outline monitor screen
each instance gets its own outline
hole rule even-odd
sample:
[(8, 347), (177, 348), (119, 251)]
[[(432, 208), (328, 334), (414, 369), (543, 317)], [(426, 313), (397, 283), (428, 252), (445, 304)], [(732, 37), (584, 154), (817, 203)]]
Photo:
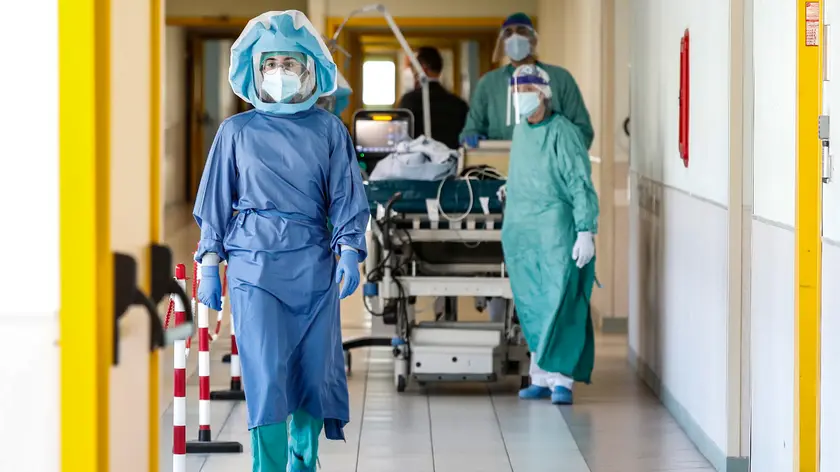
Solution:
[(380, 121), (374, 120), (357, 120), (355, 124), (355, 139), (356, 149), (358, 153), (362, 153), (387, 154), (395, 151), (397, 143), (411, 139), (409, 125), (409, 121), (401, 120)]

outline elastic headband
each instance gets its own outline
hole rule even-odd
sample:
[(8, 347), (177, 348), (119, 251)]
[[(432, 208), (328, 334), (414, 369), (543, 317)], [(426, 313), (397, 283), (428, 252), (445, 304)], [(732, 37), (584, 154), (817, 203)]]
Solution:
[(517, 76), (512, 77), (510, 81), (510, 85), (528, 84), (541, 85), (550, 85), (544, 78), (536, 75), (526, 75), (528, 76), (515, 77)]

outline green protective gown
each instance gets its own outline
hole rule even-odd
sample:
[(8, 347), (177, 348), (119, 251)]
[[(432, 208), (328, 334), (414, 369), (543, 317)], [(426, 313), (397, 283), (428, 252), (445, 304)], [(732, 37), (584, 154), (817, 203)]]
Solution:
[(286, 423), (279, 423), (256, 427), (250, 430), (253, 463), (251, 472), (315, 471), (318, 454), (318, 441), (323, 425), (323, 420), (318, 420), (302, 410), (298, 410), (290, 416), (290, 420)]
[(518, 317), (532, 356), (531, 361), (546, 371), (560, 373), (577, 381), (589, 383), (594, 362), (594, 336), (589, 304), (595, 277), (595, 259), (579, 270), (571, 256), (578, 232), (596, 233), (599, 210), (598, 199), (591, 178), (591, 166), (584, 141), (578, 128), (560, 114), (554, 114), (534, 126), (524, 121), (515, 128), (512, 143), (506, 193), (505, 219), (502, 229), (502, 244)]
[[(512, 65), (507, 65), (489, 72), (480, 79), (472, 95), (467, 121), (460, 136), (461, 140), (470, 135), (481, 135), (491, 140), (512, 140), (515, 120), (513, 116), (514, 108), (512, 103), (510, 109), (511, 117), (510, 121), (511, 125), (507, 125), (507, 103), (511, 78), (515, 69)], [(589, 114), (578, 86), (570, 73), (564, 68), (538, 62), (537, 65), (549, 74), (552, 93), (552, 109), (558, 112), (578, 127), (582, 135), (585, 148), (589, 149), (594, 138), (594, 133)]]

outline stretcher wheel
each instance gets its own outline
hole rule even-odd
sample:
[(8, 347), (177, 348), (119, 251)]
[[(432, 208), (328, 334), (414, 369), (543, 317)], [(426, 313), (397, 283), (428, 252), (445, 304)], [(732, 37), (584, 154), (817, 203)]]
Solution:
[(524, 389), (529, 387), (530, 385), (530, 377), (528, 376), (521, 376), (520, 385), (520, 389)]
[(401, 375), (400, 374), (397, 378), (396, 386), (397, 392), (401, 393), (405, 391), (407, 382), (405, 377)]

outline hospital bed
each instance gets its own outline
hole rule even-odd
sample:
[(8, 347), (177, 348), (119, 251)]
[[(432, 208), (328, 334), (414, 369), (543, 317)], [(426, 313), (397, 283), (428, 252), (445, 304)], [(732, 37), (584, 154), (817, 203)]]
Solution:
[[(365, 188), (373, 217), (367, 235), (368, 256), (365, 265), (366, 283), (363, 288), (365, 306), (368, 312), (394, 328), (394, 336), (354, 339), (344, 343), (346, 365), (350, 368), (351, 349), (367, 346), (389, 346), (394, 354), (394, 378), (396, 389), (402, 393), (410, 382), (495, 381), (509, 375), (517, 375), (526, 386), (529, 364), (527, 347), (516, 319), (501, 247), (501, 229), (503, 222), (503, 203), (498, 191), (505, 181), (493, 177), (493, 172), (484, 166), (502, 163), (505, 171), (509, 147), (504, 144), (466, 152), (461, 150), (458, 165), (459, 175), (470, 177), (433, 181), (395, 180), (365, 182)], [(384, 157), (393, 151), (398, 141), (412, 138), (413, 118), (408, 110), (358, 111), (354, 116), (352, 130), (360, 166), (369, 171)], [(507, 300), (505, 316), (500, 321), (459, 321), (456, 305), (451, 301), (460, 297), (500, 297)], [(417, 321), (417, 297), (446, 297), (444, 313), (431, 321)]]

